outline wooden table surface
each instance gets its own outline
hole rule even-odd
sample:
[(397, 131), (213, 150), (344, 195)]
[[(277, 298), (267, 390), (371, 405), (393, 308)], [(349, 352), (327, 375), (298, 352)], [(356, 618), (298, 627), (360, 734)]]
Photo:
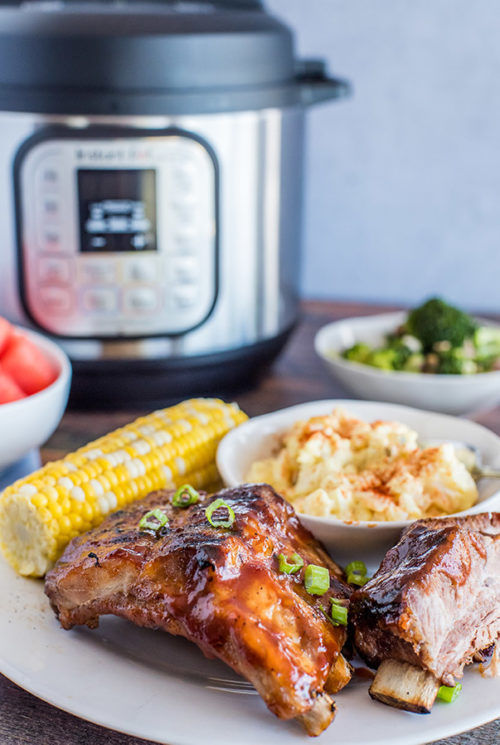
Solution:
[[(341, 303), (306, 302), (304, 306), (303, 319), (286, 350), (258, 386), (234, 397), (245, 411), (252, 416), (309, 400), (347, 396), (345, 392), (331, 380), (313, 351), (314, 332), (324, 323), (343, 317), (381, 312), (387, 308)], [(83, 745), (87, 743), (94, 745), (143, 745), (146, 741), (116, 733), (57, 710), (27, 693), (0, 675), (0, 745)], [(41, 452), (44, 461), (60, 457), (90, 440), (133, 419), (144, 411), (113, 412), (67, 412), (58, 429)], [(443, 745), (497, 745), (500, 741), (500, 719), (471, 731), (439, 742)], [(474, 418), (500, 434), (500, 409), (478, 413)]]

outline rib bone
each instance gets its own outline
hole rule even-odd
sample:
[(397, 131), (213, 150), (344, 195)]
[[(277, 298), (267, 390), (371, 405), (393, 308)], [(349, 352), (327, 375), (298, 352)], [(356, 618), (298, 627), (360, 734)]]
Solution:
[(304, 727), (308, 735), (313, 736), (319, 736), (331, 723), (335, 716), (336, 708), (334, 700), (327, 693), (319, 693), (312, 707), (305, 713), (296, 718)]
[(330, 670), (328, 677), (325, 683), (325, 691), (331, 694), (335, 694), (345, 687), (352, 677), (353, 673), (353, 668), (348, 662), (342, 654), (339, 654), (335, 663)]
[(382, 661), (369, 691), (371, 697), (385, 704), (416, 713), (430, 713), (439, 688), (439, 683), (432, 674), (412, 665), (390, 659)]

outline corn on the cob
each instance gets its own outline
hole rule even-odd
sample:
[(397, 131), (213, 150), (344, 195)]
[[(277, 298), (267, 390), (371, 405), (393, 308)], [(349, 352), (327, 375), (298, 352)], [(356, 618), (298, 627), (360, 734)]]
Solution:
[(15, 570), (25, 576), (43, 576), (72, 538), (99, 524), (109, 512), (122, 507), (156, 489), (189, 483), (198, 488), (208, 488), (219, 480), (214, 458), (217, 444), (226, 432), (248, 418), (237, 406), (213, 399), (193, 399), (172, 407), (156, 411), (85, 446), (61, 460), (49, 463), (31, 475), (12, 484), (0, 496), (0, 549)]

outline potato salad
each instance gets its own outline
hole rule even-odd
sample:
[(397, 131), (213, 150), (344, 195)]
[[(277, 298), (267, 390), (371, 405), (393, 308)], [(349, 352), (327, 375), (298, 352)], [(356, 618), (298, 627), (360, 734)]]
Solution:
[(250, 482), (268, 482), (291, 503), (298, 512), (314, 516), (330, 516), (349, 521), (383, 521), (415, 519), (448, 515), (470, 508), (478, 499), (476, 483), (450, 443), (426, 448), (419, 446), (417, 433), (403, 423), (388, 421), (365, 422), (340, 409), (335, 409), (331, 414), (297, 422), (283, 437), (278, 452), (271, 457), (253, 463), (245, 478)]

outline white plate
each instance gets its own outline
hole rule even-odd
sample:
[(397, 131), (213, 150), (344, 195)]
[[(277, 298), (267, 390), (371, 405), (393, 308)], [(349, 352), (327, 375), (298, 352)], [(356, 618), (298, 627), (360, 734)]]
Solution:
[[(482, 456), (483, 464), (500, 468), (500, 437), (485, 427), (468, 420), (392, 404), (344, 399), (332, 399), (301, 404), (250, 419), (228, 433), (219, 444), (217, 454), (217, 466), (226, 485), (231, 487), (243, 483), (250, 466), (254, 461), (267, 457), (272, 454), (284, 433), (297, 421), (329, 413), (336, 407), (340, 407), (363, 420), (370, 422), (376, 420), (398, 421), (408, 425), (417, 432), (421, 440), (448, 440), (465, 442), (476, 447)], [(301, 514), (300, 519), (330, 550), (332, 556), (342, 562), (351, 560), (361, 554), (369, 557), (384, 552), (396, 542), (401, 532), (412, 521), (345, 521), (332, 517), (315, 517)], [(484, 479), (478, 483), (479, 498), (478, 503), (461, 514), (500, 509), (500, 480)]]
[[(452, 414), (463, 414), (477, 409), (491, 407), (500, 402), (500, 370), (472, 375), (434, 375), (396, 371), (386, 371), (340, 358), (340, 353), (357, 342), (364, 342), (373, 346), (381, 344), (385, 335), (399, 326), (406, 318), (407, 314), (398, 312), (346, 319), (327, 324), (318, 331), (315, 338), (315, 351), (322, 359), (331, 375), (348, 390), (361, 398), (391, 402)], [(482, 324), (493, 325), (490, 321), (478, 319)]]
[[(171, 745), (269, 745), (288, 745), (311, 742), (298, 725), (277, 720), (250, 686), (222, 663), (206, 659), (195, 645), (162, 632), (149, 631), (113, 617), (102, 618), (99, 630), (77, 628), (68, 632), (60, 628), (44, 594), (42, 581), (18, 577), (0, 557), (0, 586), (3, 594), (0, 612), (0, 672), (25, 689), (55, 706), (85, 719), (128, 734)], [(356, 680), (336, 697), (338, 712), (335, 722), (315, 742), (330, 745), (415, 745), (455, 734), (482, 724), (500, 716), (500, 679), (483, 679), (475, 668), (465, 672), (462, 695), (453, 706), (437, 702), (430, 716), (409, 714), (371, 701), (366, 680)]]

